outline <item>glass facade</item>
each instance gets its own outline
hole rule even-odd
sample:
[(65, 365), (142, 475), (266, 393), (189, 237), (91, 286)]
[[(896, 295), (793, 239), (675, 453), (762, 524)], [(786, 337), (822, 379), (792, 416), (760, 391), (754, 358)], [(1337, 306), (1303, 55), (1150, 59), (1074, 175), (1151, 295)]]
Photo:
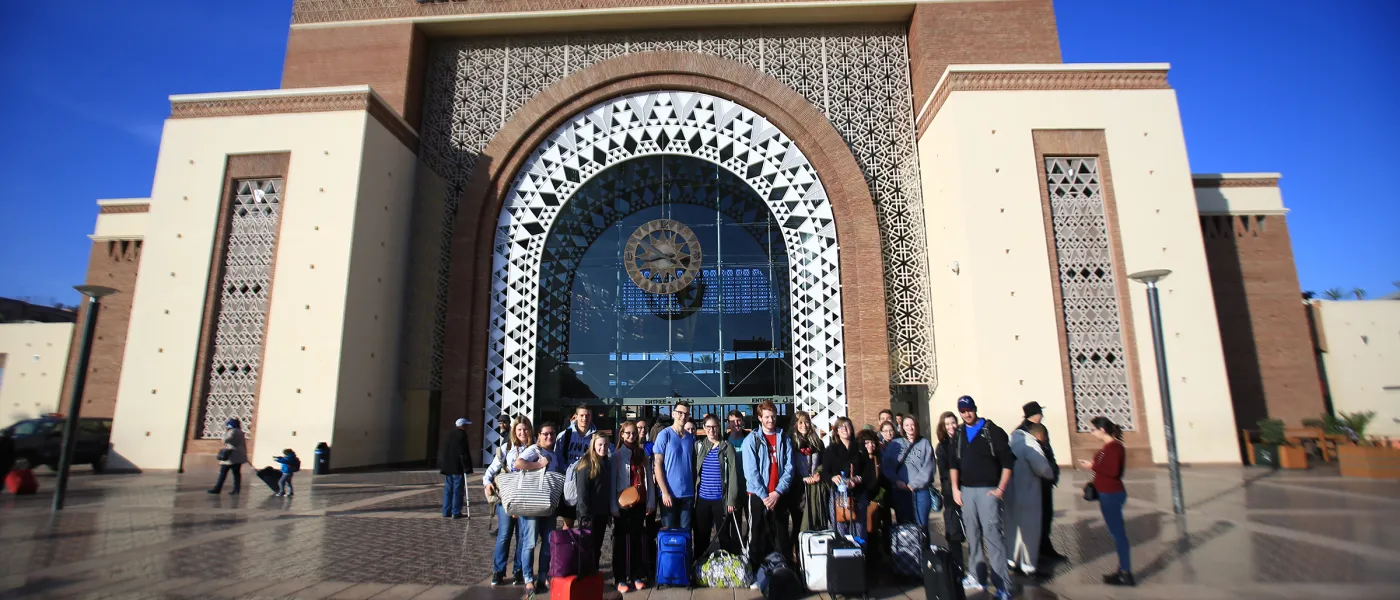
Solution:
[(782, 237), (765, 204), (746, 183), (715, 164), (684, 156), (653, 155), (618, 164), (586, 183), (561, 211), (547, 239), (541, 271), (541, 329), (536, 409), (543, 417), (571, 404), (669, 406), (679, 397), (707, 405), (745, 405), (767, 398), (790, 403), (793, 385), (788, 300), (788, 261)]

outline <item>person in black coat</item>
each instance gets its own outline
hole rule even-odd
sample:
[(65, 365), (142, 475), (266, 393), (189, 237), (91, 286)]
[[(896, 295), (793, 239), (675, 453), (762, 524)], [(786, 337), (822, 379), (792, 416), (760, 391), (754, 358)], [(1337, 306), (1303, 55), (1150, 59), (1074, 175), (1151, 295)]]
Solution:
[[(853, 423), (847, 417), (839, 417), (835, 422), (833, 440), (826, 448), (822, 457), (823, 470), (822, 475), (830, 480), (832, 485), (832, 508), (830, 516), (833, 527), (839, 532), (852, 534), (863, 539), (867, 536), (865, 518), (870, 497), (879, 487), (879, 479), (874, 463), (869, 457), (863, 442), (857, 439)], [(836, 522), (835, 505), (837, 487), (844, 483), (848, 488), (848, 493), (853, 502), (856, 517), (853, 523), (842, 524)]]
[(442, 508), (442, 517), (457, 519), (461, 518), (465, 502), (465, 475), (473, 471), (470, 449), (466, 428), (470, 422), (464, 418), (456, 420), (455, 427), (444, 440), (438, 456), (440, 472), (445, 477)]
[(958, 417), (952, 411), (942, 413), (935, 428), (938, 443), (935, 452), (937, 467), (940, 478), (944, 509), (945, 537), (949, 545), (948, 550), (958, 565), (963, 566), (963, 544), (965, 540), (960, 509), (953, 499), (952, 488), (950, 480), (950, 460), (954, 451), (953, 442), (958, 429)]

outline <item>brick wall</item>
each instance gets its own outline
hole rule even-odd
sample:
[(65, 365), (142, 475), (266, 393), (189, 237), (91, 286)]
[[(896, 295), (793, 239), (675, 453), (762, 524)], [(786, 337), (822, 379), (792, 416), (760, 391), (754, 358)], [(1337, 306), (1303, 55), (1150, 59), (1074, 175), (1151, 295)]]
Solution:
[[(114, 414), (135, 285), (141, 257), (142, 240), (121, 240), (117, 241), (95, 241), (92, 246), (85, 283), (116, 288), (119, 292), (103, 299), (96, 321), (83, 397), (82, 416), (112, 418)], [(70, 350), (64, 385), (58, 409), (66, 412), (74, 380), (83, 324), (86, 318), (88, 302), (84, 299), (80, 306)]]
[(413, 127), (418, 128), (426, 38), (410, 23), (399, 24), (290, 30), (282, 83), (284, 89), (368, 84), (401, 116)]
[(1255, 429), (1257, 421), (1266, 417), (1283, 419), (1288, 426), (1299, 426), (1304, 418), (1317, 418), (1324, 410), (1319, 378), (1285, 217), (1281, 215), (1201, 215), (1201, 223), (1237, 424), (1242, 428)]
[(937, 3), (919, 4), (911, 21), (909, 37), (912, 85), (915, 111), (921, 108), (949, 64), (987, 64), (1062, 63), (1053, 4), (1050, 0), (1018, 0), (1014, 1)]

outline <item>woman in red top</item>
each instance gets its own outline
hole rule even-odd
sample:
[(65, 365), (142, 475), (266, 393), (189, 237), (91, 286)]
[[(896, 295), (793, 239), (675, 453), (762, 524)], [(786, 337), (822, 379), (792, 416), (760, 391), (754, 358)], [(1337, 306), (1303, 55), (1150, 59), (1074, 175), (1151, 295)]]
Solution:
[(1131, 570), (1130, 549), (1123, 518), (1123, 506), (1126, 500), (1126, 492), (1122, 480), (1125, 464), (1125, 449), (1122, 442), (1122, 429), (1107, 418), (1100, 416), (1091, 420), (1092, 435), (1105, 444), (1092, 461), (1080, 460), (1081, 466), (1094, 472), (1093, 483), (1099, 494), (1099, 502), (1106, 526), (1114, 540), (1119, 560), (1119, 572), (1103, 576), (1106, 584), (1121, 586), (1134, 586), (1135, 582)]

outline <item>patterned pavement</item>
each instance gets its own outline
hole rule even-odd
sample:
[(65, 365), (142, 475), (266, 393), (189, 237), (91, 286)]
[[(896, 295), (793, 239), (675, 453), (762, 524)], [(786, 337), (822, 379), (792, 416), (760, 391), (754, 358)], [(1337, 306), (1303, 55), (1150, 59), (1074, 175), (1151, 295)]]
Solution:
[[(73, 477), (67, 509), (53, 516), (48, 509), (53, 475), (40, 471), (41, 496), (0, 496), (0, 598), (377, 598), (521, 598), (520, 587), (488, 587), (494, 538), (488, 534), (489, 514), (476, 479), (470, 488), (475, 518), (456, 521), (439, 518), (440, 476), (423, 470), (299, 477), (297, 497), (275, 499), (254, 477), (247, 478), (242, 496), (208, 496), (209, 474), (94, 475), (82, 471)], [(1126, 518), (1139, 585), (1134, 589), (1106, 588), (1098, 579), (1117, 564), (1114, 550), (1095, 505), (1077, 498), (1084, 474), (1070, 473), (1056, 493), (1057, 515), (1053, 535), (1057, 547), (1071, 558), (1044, 581), (1021, 579), (1020, 598), (1049, 599), (1146, 598), (1208, 600), (1219, 598), (1400, 598), (1400, 482), (1349, 480), (1326, 466), (1300, 473), (1237, 468), (1195, 468), (1184, 471), (1188, 514), (1181, 520), (1171, 514), (1171, 493), (1164, 470), (1129, 471)], [(754, 598), (749, 590), (665, 590), (626, 594), (627, 600)], [(920, 586), (877, 577), (870, 598), (924, 598)], [(610, 547), (605, 545), (603, 569), (609, 570)]]

